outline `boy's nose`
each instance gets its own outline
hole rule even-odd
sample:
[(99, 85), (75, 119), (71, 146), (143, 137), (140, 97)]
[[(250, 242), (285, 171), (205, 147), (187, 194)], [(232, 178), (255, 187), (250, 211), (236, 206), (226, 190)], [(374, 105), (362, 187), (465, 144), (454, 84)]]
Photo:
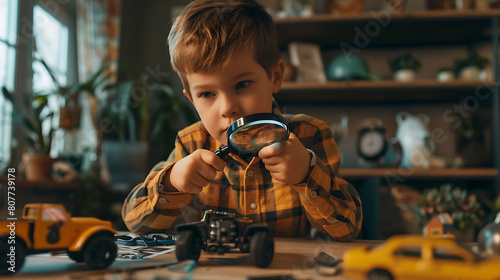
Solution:
[(221, 116), (226, 117), (232, 117), (238, 114), (238, 107), (237, 103), (235, 99), (229, 96), (224, 96), (226, 97), (222, 98), (220, 106), (220, 110)]

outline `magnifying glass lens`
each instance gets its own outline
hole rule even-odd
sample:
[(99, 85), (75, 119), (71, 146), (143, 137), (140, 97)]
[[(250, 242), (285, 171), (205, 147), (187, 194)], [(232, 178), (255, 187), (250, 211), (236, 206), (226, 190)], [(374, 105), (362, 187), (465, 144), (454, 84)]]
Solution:
[(234, 122), (228, 130), (228, 145), (215, 152), (222, 158), (230, 152), (236, 152), (241, 155), (249, 155), (256, 156), (262, 148), (277, 142), (282, 142), (287, 140), (289, 135), (288, 125), (286, 121), (282, 116), (269, 113), (259, 113), (241, 118)]
[(269, 145), (283, 140), (288, 134), (285, 127), (274, 124), (264, 123), (266, 124), (258, 124), (249, 126), (240, 130), (236, 133), (232, 134), (229, 140), (232, 145), (235, 146), (241, 150), (246, 151), (253, 152), (258, 151), (262, 148)]

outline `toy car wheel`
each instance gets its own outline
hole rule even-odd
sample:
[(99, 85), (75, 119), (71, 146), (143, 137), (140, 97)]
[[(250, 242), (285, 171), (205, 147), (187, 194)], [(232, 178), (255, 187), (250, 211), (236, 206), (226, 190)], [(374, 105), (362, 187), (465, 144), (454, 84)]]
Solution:
[(268, 267), (271, 263), (273, 259), (274, 251), (274, 243), (272, 235), (266, 231), (259, 231), (254, 233), (251, 239), (250, 248), (250, 256), (253, 264), (258, 267)]
[[(27, 250), (25, 245), (23, 241), (17, 238), (15, 239), (16, 243), (14, 244), (9, 244), (7, 238), (2, 237), (0, 240), (0, 252), (3, 252), (0, 256), (0, 275), (7, 275), (16, 273), (20, 270), (24, 262)], [(13, 261), (9, 255), (11, 253), (10, 249), (11, 245), (15, 247), (15, 253)], [(12, 267), (13, 271), (9, 269)], [(13, 265), (10, 264), (11, 260)]]
[(96, 269), (100, 269), (108, 267), (115, 259), (117, 254), (117, 249), (116, 245), (111, 237), (100, 236), (90, 240), (86, 246), (85, 246), (83, 254), (85, 263), (90, 267)]
[(391, 274), (387, 271), (382, 269), (377, 269), (370, 271), (368, 274), (368, 279), (371, 280), (393, 280), (393, 278)]
[(66, 250), (66, 252), (69, 258), (74, 261), (78, 263), (84, 262), (84, 256), (82, 251), (72, 251)]
[(182, 230), (178, 236), (175, 242), (176, 250), (176, 256), (178, 261), (186, 260), (187, 259), (198, 260), (200, 256), (202, 245), (202, 241), (200, 236), (193, 230)]

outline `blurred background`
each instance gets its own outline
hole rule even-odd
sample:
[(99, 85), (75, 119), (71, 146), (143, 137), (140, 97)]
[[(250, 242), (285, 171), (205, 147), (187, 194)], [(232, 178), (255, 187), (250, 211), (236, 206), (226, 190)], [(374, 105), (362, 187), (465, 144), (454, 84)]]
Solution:
[[(400, 233), (418, 232), (434, 216), (442, 212), (453, 213), (456, 229), (467, 230), (473, 239), (480, 228), (491, 221), (500, 208), (497, 197), (500, 192), (500, 156), (498, 26), (500, 1), (479, 0), (273, 0), (259, 1), (274, 18), (278, 31), (278, 41), (286, 67), (285, 83), (275, 98), (283, 113), (304, 113), (323, 120), (330, 126), (341, 153), (341, 174), (358, 189), (364, 204), (365, 220), (361, 238), (377, 239)], [(18, 205), (30, 202), (63, 202), (74, 215), (95, 216), (112, 220), (117, 228), (123, 228), (119, 212), (124, 198), (133, 187), (142, 181), (152, 166), (168, 157), (178, 130), (198, 120), (197, 114), (182, 93), (182, 84), (170, 66), (166, 40), (172, 21), (189, 1), (131, 0), (0, 0), (0, 160), (1, 212), (3, 217), (7, 207), (5, 199), (8, 169), (13, 167), (17, 177)]]

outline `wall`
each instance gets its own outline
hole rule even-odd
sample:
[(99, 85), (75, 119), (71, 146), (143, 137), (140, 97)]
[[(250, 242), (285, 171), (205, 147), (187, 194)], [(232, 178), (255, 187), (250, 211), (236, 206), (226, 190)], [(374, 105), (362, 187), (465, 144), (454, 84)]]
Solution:
[[(149, 0), (139, 1), (123, 0), (122, 33), (120, 51), (120, 63), (131, 62), (135, 63), (137, 72), (146, 71), (154, 71), (171, 83), (178, 94), (182, 94), (182, 86), (179, 79), (170, 67), (166, 43), (172, 17), (171, 10), (176, 6), (186, 5), (189, 1), (183, 0), (173, 0), (169, 1)], [(431, 129), (439, 128), (444, 130), (447, 140), (436, 145), (436, 153), (441, 155), (454, 156), (455, 142), (449, 124), (443, 117), (444, 112), (455, 104), (404, 104), (400, 106), (388, 105), (381, 105), (347, 106), (346, 105), (328, 105), (300, 106), (292, 105), (283, 108), (286, 113), (306, 113), (321, 119), (328, 124), (332, 124), (340, 120), (341, 115), (346, 114), (349, 118), (349, 136), (338, 145), (344, 154), (343, 167), (351, 167), (359, 165), (355, 151), (355, 143), (358, 129), (364, 119), (371, 117), (380, 118), (386, 127), (388, 137), (394, 136), (397, 129), (395, 119), (397, 113), (404, 110), (414, 114), (425, 112), (430, 115), (431, 121), (430, 125)], [(468, 49), (464, 46), (447, 47), (391, 49), (365, 49), (361, 54), (366, 60), (372, 73), (383, 76), (391, 75), (387, 60), (401, 54), (411, 53), (422, 61), (422, 67), (419, 75), (419, 79), (433, 79), (437, 70), (443, 66), (452, 66), (455, 59), (466, 57)], [(379, 0), (365, 0), (365, 11), (380, 10), (386, 1)], [(323, 51), (323, 60), (325, 67), (337, 56), (341, 54), (340, 51)], [(420, 10), (425, 9), (425, 1), (408, 1), (408, 10)], [(301, 2), (312, 4), (316, 12), (321, 12), (325, 0), (309, 0)], [(491, 49), (488, 43), (477, 47), (480, 54), (491, 59)], [(278, 7), (278, 0), (266, 1), (259, 0), (264, 4), (271, 7)], [(481, 104), (488, 108), (490, 104)], [(482, 103), (489, 103), (488, 99)]]
[[(153, 0), (135, 1), (137, 0), (123, 0), (122, 5), (122, 20), (120, 44), (120, 49), (119, 68), (132, 66), (132, 70), (128, 74), (134, 77), (138, 77), (141, 73), (147, 73), (160, 80), (168, 82), (173, 87), (175, 92), (180, 95), (183, 101), (190, 102), (182, 94), (182, 86), (179, 79), (170, 66), (167, 43), (167, 38), (171, 25), (171, 7), (178, 5), (185, 5), (189, 2), (185, 0), (171, 0), (167, 1)], [(158, 162), (166, 159), (159, 156), (159, 147), (149, 146), (147, 169), (148, 171)], [(178, 122), (172, 124), (178, 131), (187, 125), (183, 122)], [(125, 74), (119, 74), (119, 79), (125, 79)]]
[[(453, 109), (457, 105), (462, 105), (461, 100), (454, 103), (421, 104), (415, 103), (406, 103), (395, 105), (372, 104), (352, 105), (322, 105), (306, 106), (292, 105), (282, 108), (288, 113), (306, 113), (323, 120), (330, 125), (339, 122), (342, 115), (347, 115), (349, 119), (349, 135), (338, 145), (344, 156), (343, 167), (355, 167), (360, 165), (356, 158), (355, 143), (358, 129), (366, 118), (380, 118), (386, 128), (388, 137), (395, 136), (397, 126), (395, 118), (398, 112), (407, 111), (413, 114), (424, 113), (428, 114), (431, 120), (429, 130), (442, 129), (446, 136), (446, 141), (436, 142), (436, 154), (447, 156), (455, 156), (455, 143), (454, 134), (450, 128), (451, 123), (444, 116), (447, 110)], [(435, 78), (435, 74), (440, 67), (447, 66), (453, 66), (453, 61), (458, 58), (462, 59), (467, 56), (467, 48), (458, 46), (448, 47), (389, 49), (364, 49), (360, 55), (366, 60), (372, 74), (383, 76), (390, 76), (390, 71), (388, 60), (402, 54), (411, 53), (421, 61), (422, 67), (418, 74), (418, 79), (430, 80)], [(323, 52), (323, 63), (326, 68), (336, 56), (341, 55), (340, 51)], [(491, 60), (492, 52), (490, 45), (484, 44), (477, 47), (479, 54)], [(490, 108), (490, 99), (479, 102), (481, 107)]]

